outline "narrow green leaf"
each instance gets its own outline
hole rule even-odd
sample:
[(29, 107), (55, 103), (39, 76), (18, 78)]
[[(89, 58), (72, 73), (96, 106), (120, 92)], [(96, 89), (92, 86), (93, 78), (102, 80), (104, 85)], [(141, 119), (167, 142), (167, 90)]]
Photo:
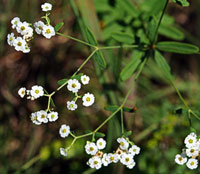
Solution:
[(83, 73), (80, 73), (76, 75), (71, 78), (74, 79), (81, 80), (81, 76), (83, 76)]
[(131, 60), (122, 70), (120, 74), (120, 78), (123, 82), (124, 81), (130, 78), (137, 69), (138, 65), (141, 63), (141, 59), (143, 55), (143, 52), (140, 52), (138, 51), (134, 53)]
[(139, 14), (137, 10), (133, 4), (130, 0), (117, 0), (117, 4), (121, 7), (121, 9), (125, 10), (128, 14), (135, 18), (135, 16), (136, 18)]
[(100, 132), (96, 132), (95, 135), (96, 137), (101, 138), (105, 137), (105, 134)]
[(62, 85), (68, 81), (68, 79), (62, 79), (58, 81), (57, 82), (58, 85)]
[[(119, 107), (120, 106), (115, 105), (112, 105), (105, 107), (105, 110), (113, 112), (117, 110)], [(123, 107), (123, 111), (133, 113), (131, 112), (135, 112), (133, 108)]]
[(55, 106), (53, 99), (51, 97), (50, 102), (50, 103), (54, 108)]
[(165, 59), (162, 55), (162, 54), (157, 51), (155, 51), (155, 60), (160, 69), (162, 70), (164, 75), (167, 79), (171, 81), (172, 79), (173, 81), (173, 76), (171, 75), (171, 71), (170, 67)]
[(132, 133), (132, 131), (128, 131), (124, 133), (124, 136), (129, 137)]
[(149, 20), (148, 27), (148, 36), (150, 41), (153, 42), (155, 37), (157, 33), (156, 34), (157, 29), (158, 21), (156, 17), (155, 16), (151, 16)]
[(121, 42), (127, 44), (132, 44), (134, 41), (134, 37), (131, 35), (126, 33), (120, 32), (113, 32), (111, 36), (112, 36), (112, 38), (119, 42)]
[(61, 29), (64, 24), (64, 22), (61, 22), (59, 23), (54, 27), (56, 32), (57, 32)]
[(186, 0), (172, 0), (173, 2), (185, 7), (187, 7), (191, 4)]
[[(99, 51), (97, 51), (94, 56), (95, 61), (96, 61), (101, 68), (105, 69), (106, 67), (106, 62), (104, 58), (102, 53)], [(90, 44), (97, 46), (98, 44), (92, 32), (87, 28), (87, 37)]]
[(173, 25), (165, 25), (161, 24), (159, 28), (159, 34), (160, 34), (169, 38), (176, 40), (183, 40), (184, 38), (184, 33)]
[(190, 44), (178, 42), (168, 41), (170, 42), (166, 41), (168, 42), (159, 42), (156, 47), (157, 48), (162, 51), (175, 53), (184, 54), (194, 54), (199, 52), (199, 48), (197, 46)]

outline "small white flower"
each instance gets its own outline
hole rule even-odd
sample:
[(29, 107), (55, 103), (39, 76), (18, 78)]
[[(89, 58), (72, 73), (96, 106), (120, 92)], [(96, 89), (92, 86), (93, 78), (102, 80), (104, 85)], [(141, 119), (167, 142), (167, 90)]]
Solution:
[(198, 147), (191, 147), (193, 148), (186, 149), (186, 153), (188, 157), (197, 156), (198, 156), (199, 152), (198, 149)]
[(41, 110), (37, 112), (37, 120), (42, 123), (47, 123), (48, 121), (47, 116), (47, 112), (43, 110)]
[(46, 12), (52, 10), (52, 5), (49, 3), (45, 3), (41, 5), (42, 11)]
[(14, 33), (10, 33), (12, 34), (8, 34), (7, 37), (7, 41), (10, 46), (13, 46), (14, 40), (15, 40)]
[(127, 165), (127, 168), (132, 169), (136, 164), (133, 159), (133, 162)]
[(127, 154), (125, 153), (121, 155), (120, 162), (125, 165), (130, 165), (134, 162), (133, 157), (131, 154)]
[(77, 109), (77, 103), (76, 105), (75, 101), (67, 101), (67, 106), (68, 110), (69, 110), (73, 111)]
[(41, 34), (43, 30), (43, 29), (45, 26), (45, 24), (41, 21), (36, 22), (34, 24), (35, 30), (37, 34)]
[(38, 122), (37, 116), (37, 112), (31, 114), (31, 119), (34, 124), (39, 125), (42, 123), (39, 121)]
[(96, 143), (91, 142), (87, 142), (87, 144), (85, 146), (85, 150), (87, 154), (94, 155), (98, 152), (98, 149), (96, 145), (94, 144)]
[(190, 158), (186, 164), (186, 165), (189, 169), (193, 169), (192, 170), (197, 168), (198, 166), (198, 160), (196, 159), (191, 158), (191, 160)]
[(32, 97), (34, 97), (36, 99), (44, 95), (44, 91), (42, 86), (35, 85), (33, 86), (32, 87), (30, 93)]
[(89, 93), (88, 93), (84, 94), (84, 95), (82, 99), (83, 103), (84, 106), (88, 107), (92, 105), (94, 103), (95, 99), (94, 95)]
[(13, 46), (15, 46), (15, 49), (18, 51), (23, 51), (26, 45), (26, 41), (21, 37), (16, 37), (18, 38), (14, 39)]
[(60, 148), (60, 153), (61, 155), (66, 157), (67, 155), (67, 150), (64, 148)]
[(64, 124), (63, 124), (60, 129), (59, 132), (60, 136), (63, 138), (67, 137), (70, 133), (70, 127), (68, 125)]
[(88, 162), (87, 163), (91, 168), (100, 169), (102, 167), (102, 163), (101, 158), (97, 157), (99, 156), (95, 156), (91, 158), (90, 158)]
[(58, 118), (58, 113), (56, 112), (50, 112), (50, 114), (49, 112), (47, 116), (50, 122), (56, 121)]
[(42, 33), (43, 36), (49, 39), (53, 36), (55, 35), (55, 31), (53, 27), (50, 25), (47, 26), (46, 24), (43, 28)]
[(102, 138), (101, 138), (97, 140), (96, 144), (99, 150), (101, 150), (105, 148), (106, 146), (106, 141)]
[(104, 155), (103, 153), (102, 162), (103, 166), (108, 166), (110, 162), (109, 162), (107, 153), (105, 153)]
[(123, 150), (127, 150), (129, 146), (129, 144), (126, 139), (122, 137), (123, 138), (118, 138), (117, 141), (120, 145), (120, 148)]
[(84, 85), (88, 84), (90, 80), (89, 76), (85, 75), (81, 76), (81, 81)]
[(107, 157), (107, 161), (110, 163), (116, 163), (120, 160), (119, 159), (117, 154), (109, 153), (108, 153)]
[(175, 157), (175, 162), (180, 165), (182, 165), (187, 162), (187, 157), (183, 156), (184, 155), (177, 154)]
[(20, 24), (20, 18), (16, 17), (11, 20), (12, 28), (15, 29), (18, 25), (19, 22)]
[(29, 28), (28, 26), (26, 34), (23, 36), (23, 40), (24, 39), (27, 41), (31, 40), (29, 39), (33, 37), (33, 30), (30, 26)]
[(25, 95), (26, 93), (26, 88), (23, 87), (19, 89), (18, 92), (18, 93), (22, 99)]
[(70, 79), (68, 82), (67, 88), (69, 89), (67, 90), (74, 92), (72, 93), (77, 93), (78, 91), (81, 87), (81, 85), (78, 80), (74, 79)]
[(29, 25), (27, 22), (19, 22), (16, 28), (18, 33), (20, 33), (22, 35), (26, 35), (28, 31)]
[(196, 133), (192, 132), (188, 135), (195, 137), (196, 139), (197, 137)]
[(189, 135), (185, 138), (184, 142), (187, 148), (190, 148), (195, 146), (197, 142), (196, 136), (195, 138), (193, 135)]
[(29, 53), (30, 51), (30, 47), (26, 44), (24, 49), (21, 51), (24, 53)]
[(140, 153), (140, 147), (139, 147), (135, 145), (134, 145), (129, 149), (129, 153), (133, 155), (133, 156)]

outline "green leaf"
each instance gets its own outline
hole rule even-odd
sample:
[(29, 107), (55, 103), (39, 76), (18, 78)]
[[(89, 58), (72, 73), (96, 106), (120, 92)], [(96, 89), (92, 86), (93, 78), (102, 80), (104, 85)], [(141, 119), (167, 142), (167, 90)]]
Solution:
[(159, 28), (159, 34), (160, 34), (169, 38), (176, 40), (183, 40), (184, 38), (184, 33), (173, 25), (165, 25), (161, 24)]
[(173, 2), (185, 7), (187, 7), (191, 4), (186, 0), (172, 0)]
[(96, 137), (101, 138), (105, 137), (105, 134), (100, 132), (96, 132), (95, 135)]
[(51, 103), (52, 107), (55, 107), (55, 104), (52, 98), (50, 100), (50, 105)]
[(61, 29), (64, 24), (64, 22), (61, 22), (59, 23), (54, 27), (56, 32), (57, 32)]
[[(104, 58), (102, 53), (99, 51), (97, 51), (94, 56), (95, 61), (96, 61), (101, 68), (105, 69), (106, 67), (106, 62)], [(87, 28), (87, 37), (90, 44), (97, 46), (98, 44), (92, 32)]]
[(83, 73), (80, 73), (76, 75), (71, 78), (74, 79), (81, 80), (81, 76), (83, 76)]
[(135, 18), (139, 15), (138, 11), (137, 10), (133, 4), (130, 0), (117, 0), (117, 4), (121, 7), (121, 9), (125, 10), (128, 14)]
[(157, 46), (156, 44), (156, 48), (157, 48), (162, 51), (175, 53), (184, 54), (194, 54), (199, 52), (199, 48), (197, 46), (190, 44), (178, 42), (168, 41), (170, 42), (166, 41), (168, 42), (158, 42)]
[[(113, 112), (117, 110), (119, 107), (120, 106), (115, 105), (112, 105), (105, 107), (105, 110)], [(133, 113), (131, 112), (135, 112), (133, 108), (123, 107), (123, 111)]]
[(68, 81), (68, 79), (64, 78), (66, 79), (62, 79), (58, 81), (57, 80), (57, 84), (61, 86), (62, 85)]
[(141, 63), (141, 59), (143, 55), (143, 52), (135, 51), (130, 62), (123, 68), (120, 74), (120, 78), (123, 82), (124, 81), (130, 78), (137, 69), (138, 65)]
[(162, 55), (162, 54), (157, 51), (155, 51), (155, 60), (160, 69), (162, 70), (166, 78), (171, 81), (173, 80), (173, 76), (171, 75), (171, 71), (170, 67), (165, 59)]
[(131, 35), (126, 33), (120, 32), (113, 32), (111, 36), (112, 36), (112, 38), (119, 42), (121, 42), (127, 44), (132, 44), (134, 41), (134, 37)]
[(149, 20), (148, 27), (148, 36), (150, 41), (153, 42), (155, 38), (157, 33), (156, 34), (157, 29), (158, 21), (156, 17), (155, 16), (151, 16)]
[(124, 136), (129, 137), (132, 133), (132, 131), (128, 131), (124, 133)]

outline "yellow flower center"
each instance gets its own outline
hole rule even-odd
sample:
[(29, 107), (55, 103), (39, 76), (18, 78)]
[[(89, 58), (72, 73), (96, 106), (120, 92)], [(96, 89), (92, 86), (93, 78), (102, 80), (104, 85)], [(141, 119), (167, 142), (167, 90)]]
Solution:
[(89, 150), (92, 151), (95, 149), (92, 147), (91, 146)]
[(193, 140), (191, 139), (190, 138), (189, 143), (193, 143)]
[(9, 40), (12, 41), (13, 39), (11, 36)]
[(98, 161), (94, 161), (94, 165), (97, 165), (98, 163)]
[(76, 84), (74, 82), (72, 85), (73, 88), (76, 88)]
[(45, 118), (45, 115), (43, 113), (41, 117), (44, 118)]
[(38, 94), (39, 92), (39, 90), (35, 90), (35, 93)]
[(51, 118), (54, 118), (56, 116), (53, 114), (52, 113)]
[(128, 161), (131, 159), (127, 158), (125, 160), (126, 162), (130, 162)]
[(110, 160), (113, 161), (114, 159), (114, 157), (110, 157)]
[(22, 46), (22, 43), (20, 42), (17, 43), (18, 46)]
[(41, 26), (37, 27), (41, 30), (43, 30), (43, 27)]
[(90, 101), (90, 97), (87, 97), (86, 100), (87, 101), (89, 102)]
[(47, 34), (50, 34), (51, 32), (50, 28), (49, 30), (48, 28), (46, 31)]
[(62, 132), (65, 133), (66, 133), (66, 129), (63, 129)]
[(194, 165), (194, 162), (191, 162), (190, 165)]
[(181, 160), (184, 158), (180, 157), (178, 159), (179, 161), (183, 161)]
[(25, 28), (24, 26), (21, 26), (21, 29), (22, 31), (26, 29)]

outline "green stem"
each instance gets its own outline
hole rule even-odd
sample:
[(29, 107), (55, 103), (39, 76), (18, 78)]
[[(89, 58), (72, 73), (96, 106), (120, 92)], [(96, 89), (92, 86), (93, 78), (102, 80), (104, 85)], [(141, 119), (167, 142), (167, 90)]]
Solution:
[(112, 49), (127, 48), (137, 48), (140, 46), (138, 45), (119, 45), (115, 46), (110, 46), (98, 47), (100, 51), (101, 50)]
[(121, 109), (121, 126), (122, 136), (124, 133), (124, 127), (123, 114), (123, 109)]
[(64, 37), (75, 41), (85, 45), (88, 46), (95, 48), (97, 47), (93, 45), (86, 42), (73, 37), (63, 34), (59, 32), (56, 32), (56, 34), (57, 34)]

